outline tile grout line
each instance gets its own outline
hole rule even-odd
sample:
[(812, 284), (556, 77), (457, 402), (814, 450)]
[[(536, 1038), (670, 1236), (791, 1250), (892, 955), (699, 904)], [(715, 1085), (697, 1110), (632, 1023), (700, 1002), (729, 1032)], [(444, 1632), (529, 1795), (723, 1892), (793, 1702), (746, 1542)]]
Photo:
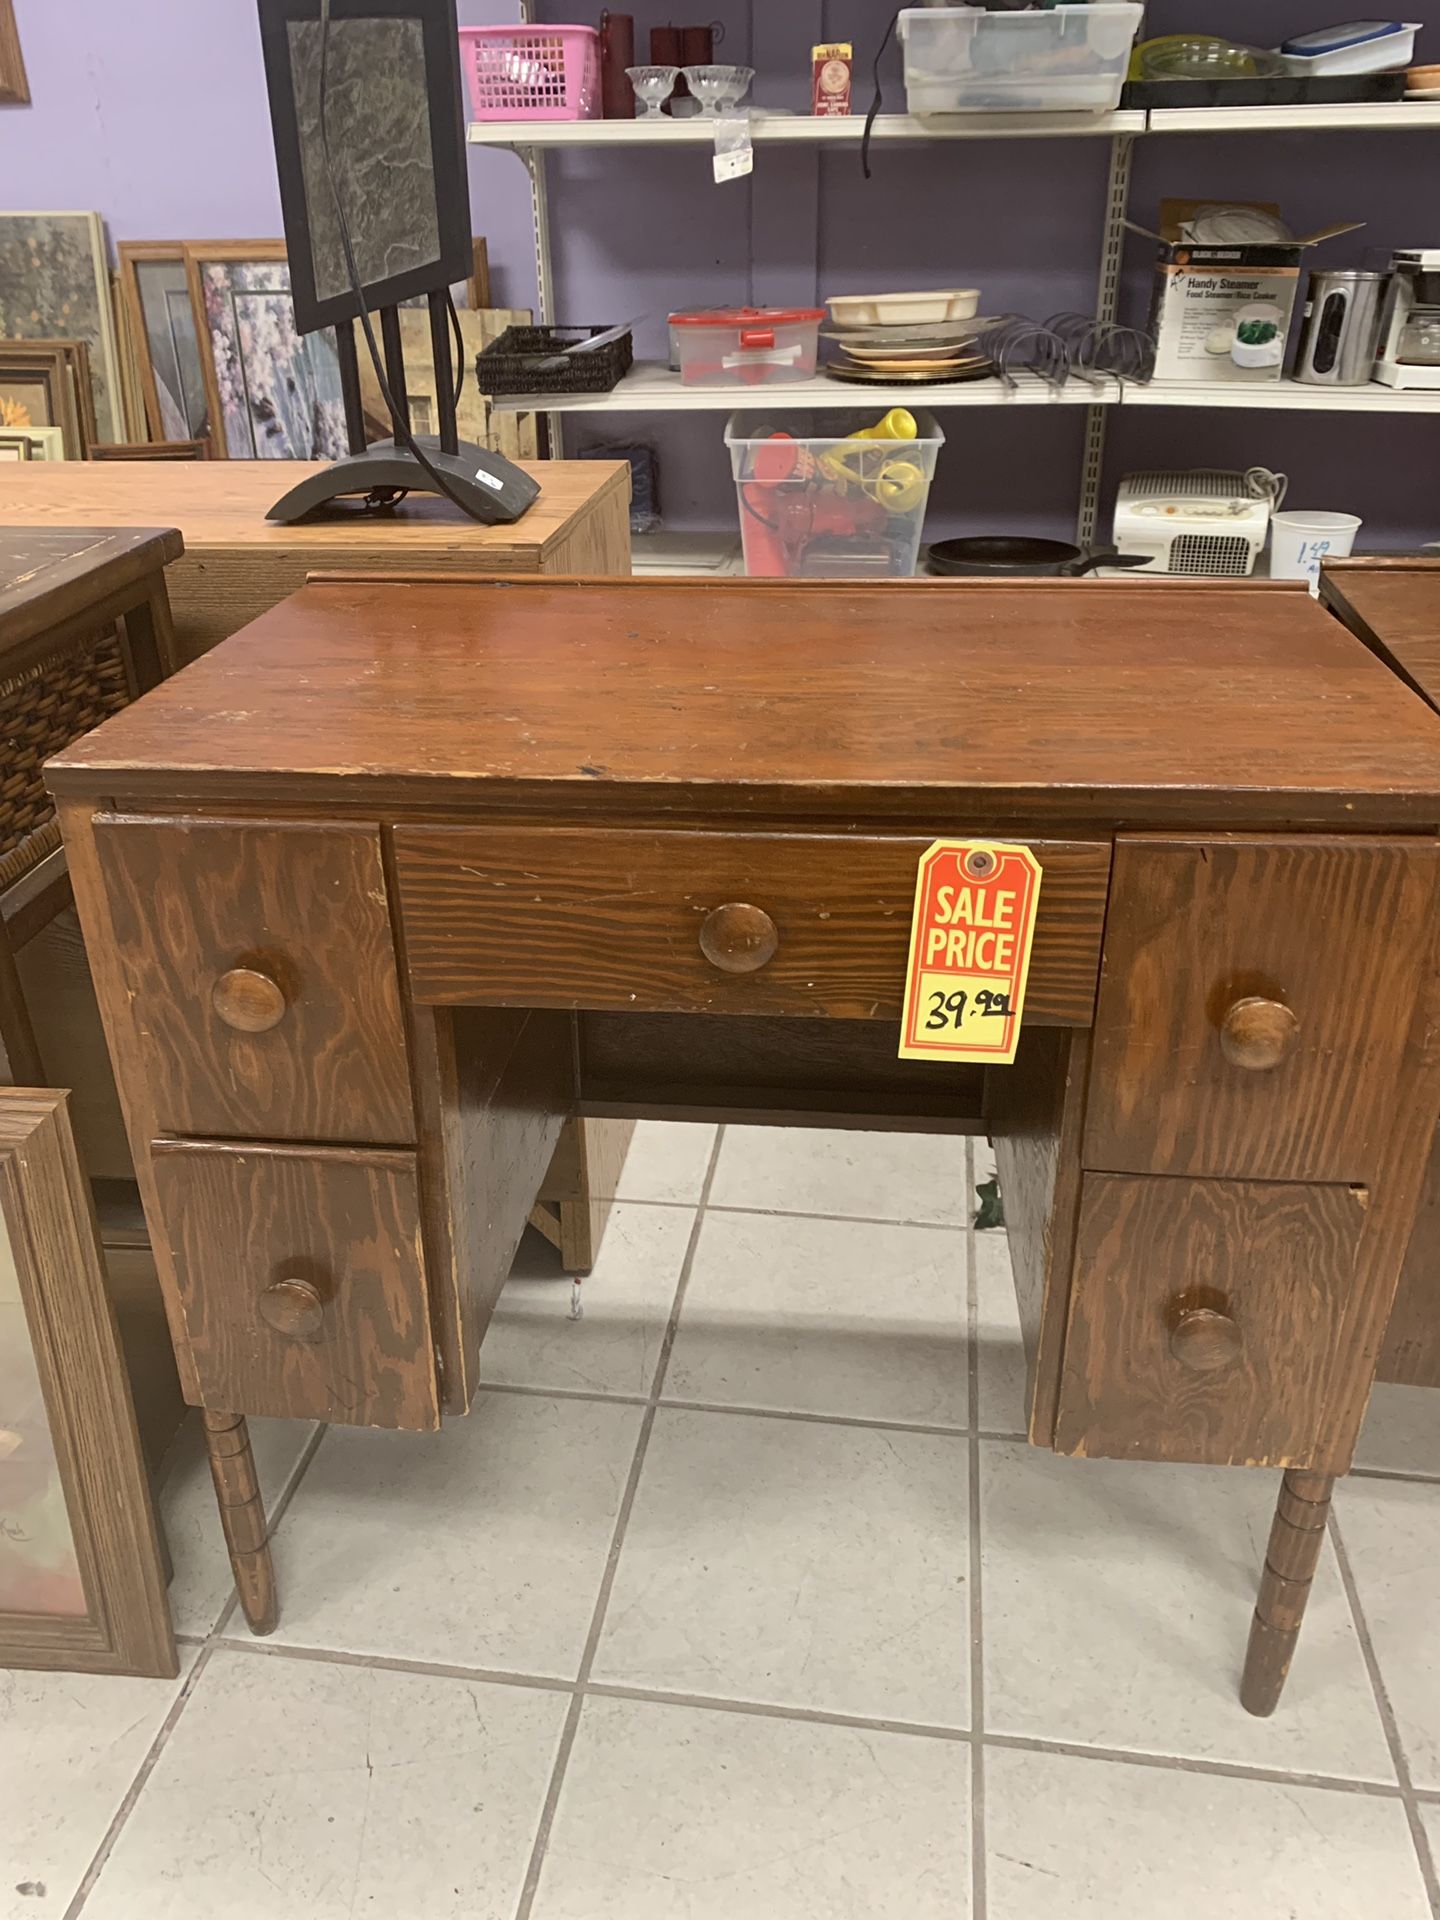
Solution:
[(117, 1808), (98, 1847), (64, 1911), (62, 1920), (76, 1920), (100, 1876), (191, 1695), (207, 1667), (215, 1649), (209, 1641), (200, 1649), (190, 1673), (179, 1690)]
[(985, 1800), (983, 1609), (981, 1588), (982, 1554), (980, 1487), (980, 1436), (979, 1299), (978, 1254), (971, 1211), (975, 1198), (975, 1158), (972, 1138), (965, 1138), (965, 1204), (968, 1433), (968, 1547), (970, 1594), (970, 1723), (972, 1731), (969, 1840), (971, 1859), (971, 1920), (987, 1920), (987, 1856)]
[(689, 1280), (725, 1134), (723, 1124), (717, 1130), (691, 1228), (637, 1440), (576, 1677), (574, 1694), (564, 1722), (513, 1920), (529, 1920), (537, 1894), (562, 1787), (576, 1739), (588, 1683), (598, 1649), (628, 1525), (634, 1505)]
[(1415, 1790), (1389, 1693), (1379, 1664), (1353, 1570), (1334, 1508), (1329, 1517), (1329, 1533), (1397, 1780), (1433, 1919), (1440, 1920), (1440, 1882), (1425, 1825), (1415, 1795)]

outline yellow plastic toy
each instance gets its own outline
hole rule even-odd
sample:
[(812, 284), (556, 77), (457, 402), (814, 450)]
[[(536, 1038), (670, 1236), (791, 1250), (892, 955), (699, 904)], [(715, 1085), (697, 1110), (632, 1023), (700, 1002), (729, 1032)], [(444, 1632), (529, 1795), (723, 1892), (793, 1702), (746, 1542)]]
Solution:
[(873, 426), (851, 433), (844, 444), (820, 457), (820, 468), (843, 494), (853, 485), (893, 513), (902, 513), (914, 507), (923, 496), (927, 483), (923, 470), (914, 461), (895, 458), (878, 458), (879, 449), (873, 444), (915, 441), (919, 430), (914, 416), (906, 408), (894, 408)]

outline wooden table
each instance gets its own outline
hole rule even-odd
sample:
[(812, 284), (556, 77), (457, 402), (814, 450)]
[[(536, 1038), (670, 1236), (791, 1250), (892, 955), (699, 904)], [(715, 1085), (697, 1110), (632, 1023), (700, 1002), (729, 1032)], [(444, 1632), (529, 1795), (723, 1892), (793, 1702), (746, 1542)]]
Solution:
[[(20, 463), (0, 468), (0, 520), (40, 528), (139, 521), (180, 528), (186, 550), (170, 566), (169, 587), (178, 661), (194, 659), (303, 585), (311, 570), (431, 574), (629, 575), (629, 467), (621, 461), (543, 462), (533, 468), (544, 489), (534, 507), (514, 526), (482, 527), (462, 519), (450, 503), (417, 493), (390, 514), (364, 514), (349, 506), (332, 517), (288, 526), (266, 521), (265, 513), (284, 490), (310, 469), (295, 463), (218, 461), (198, 463)], [(536, 1225), (555, 1243), (568, 1270), (586, 1272), (596, 1259), (633, 1126), (589, 1121), (566, 1131), (536, 1211)]]
[[(1433, 708), (1440, 711), (1440, 554), (1368, 556), (1327, 563), (1322, 571), (1321, 597), (1346, 624)], [(1440, 1387), (1440, 1137), (1436, 1135), (1420, 1209), (1376, 1376), (1393, 1383)]]
[[(1068, 1454), (1285, 1468), (1241, 1695), (1253, 1712), (1276, 1706), (1320, 1549), (1334, 1477), (1349, 1466), (1413, 1221), (1439, 1104), (1440, 721), (1298, 586), (1223, 582), (711, 583), (679, 581), (310, 586), (51, 766), (189, 1397), (205, 1408), (232, 1556), (251, 1625), (272, 1627), (277, 1603), (243, 1416), (262, 1412), (421, 1430), (470, 1404), (484, 1329), (562, 1124), (574, 1113), (986, 1131), (995, 1136), (1029, 1364), (1030, 1438)], [(898, 1060), (897, 1025), (917, 861), (942, 834), (1025, 842), (1044, 869), (1020, 1053), (1009, 1068)]]
[(193, 659), (303, 585), (310, 571), (333, 569), (382, 572), (583, 575), (630, 574), (629, 469), (622, 461), (543, 462), (527, 467), (543, 484), (533, 509), (512, 526), (483, 527), (463, 519), (451, 504), (432, 496), (413, 494), (391, 513), (370, 515), (350, 506), (327, 518), (286, 526), (264, 519), (279, 495), (324, 464), (220, 461), (194, 463), (17, 463), (0, 469), (0, 522), (41, 527), (137, 523), (178, 527), (184, 539), (185, 555), (170, 568), (169, 587), (180, 660)]

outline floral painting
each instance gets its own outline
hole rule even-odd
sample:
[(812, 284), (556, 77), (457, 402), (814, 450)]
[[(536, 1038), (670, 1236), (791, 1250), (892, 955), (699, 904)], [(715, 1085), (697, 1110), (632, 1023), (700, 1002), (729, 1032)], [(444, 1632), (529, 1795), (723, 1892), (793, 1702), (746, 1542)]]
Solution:
[(0, 1612), (74, 1616), (88, 1612), (75, 1544), (8, 1234), (0, 1227)]
[(336, 459), (348, 453), (338, 355), (331, 330), (303, 336), (296, 333), (288, 267), (284, 261), (204, 261), (199, 268), (226, 450), (231, 458)]
[(101, 441), (124, 440), (119, 403), (118, 365), (103, 228), (98, 214), (83, 212), (40, 212), (32, 213), (0, 213), (0, 338), (15, 340), (78, 339), (88, 347), (97, 433)]

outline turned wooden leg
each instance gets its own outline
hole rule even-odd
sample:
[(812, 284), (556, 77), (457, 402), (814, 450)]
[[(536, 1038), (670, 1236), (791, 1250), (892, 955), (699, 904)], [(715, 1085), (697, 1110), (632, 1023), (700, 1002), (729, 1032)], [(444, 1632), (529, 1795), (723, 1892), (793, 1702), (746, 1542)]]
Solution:
[(1241, 1686), (1241, 1702), (1250, 1713), (1263, 1717), (1275, 1712), (1287, 1677), (1323, 1544), (1335, 1482), (1333, 1477), (1290, 1469), (1284, 1474), (1275, 1517), (1272, 1525)]
[(264, 1510), (244, 1416), (207, 1410), (203, 1414), (207, 1448), (223, 1527), (242, 1608), (254, 1634), (270, 1634), (278, 1623), (278, 1602)]

